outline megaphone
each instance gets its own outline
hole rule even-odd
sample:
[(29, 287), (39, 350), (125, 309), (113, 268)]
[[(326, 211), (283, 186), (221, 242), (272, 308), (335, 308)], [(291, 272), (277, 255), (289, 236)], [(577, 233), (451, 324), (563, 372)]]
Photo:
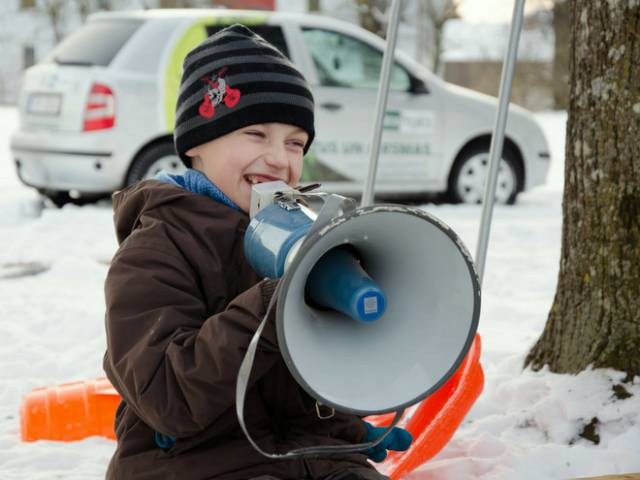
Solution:
[[(401, 205), (383, 204), (357, 208), (352, 200), (340, 196), (296, 191), (282, 183), (254, 186), (250, 224), (245, 237), (245, 255), (254, 269), (266, 277), (281, 278), (277, 293), (276, 328), (280, 351), (292, 375), (300, 386), (320, 404), (345, 412), (365, 416), (399, 411), (420, 401), (435, 391), (453, 375), (469, 350), (476, 332), (480, 311), (480, 286), (471, 256), (453, 230), (435, 217), (420, 209)], [(363, 276), (384, 307), (375, 321), (359, 321), (358, 312), (345, 307), (360, 292), (352, 280)]]

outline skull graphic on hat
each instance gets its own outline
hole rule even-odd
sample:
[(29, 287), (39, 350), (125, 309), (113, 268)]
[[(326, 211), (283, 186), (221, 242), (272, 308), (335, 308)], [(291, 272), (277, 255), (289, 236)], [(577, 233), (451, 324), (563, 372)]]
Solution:
[(204, 93), (204, 98), (199, 107), (199, 113), (202, 117), (210, 119), (214, 117), (215, 113), (215, 107), (223, 102), (229, 108), (234, 107), (238, 102), (241, 96), (241, 92), (237, 89), (232, 88), (223, 77), (228, 67), (222, 67), (211, 79), (205, 76), (200, 79), (210, 87)]

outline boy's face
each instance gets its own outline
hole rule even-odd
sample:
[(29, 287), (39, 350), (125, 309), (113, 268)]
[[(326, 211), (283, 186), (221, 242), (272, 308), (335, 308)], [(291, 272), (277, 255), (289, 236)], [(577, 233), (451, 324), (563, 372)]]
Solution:
[(303, 130), (295, 126), (279, 123), (266, 123), (244, 127), (211, 141), (188, 150), (186, 154), (192, 158), (194, 168), (202, 172), (226, 195), (245, 212), (249, 213), (252, 184), (281, 180), (292, 186), (296, 186), (302, 172), (304, 148), (308, 139), (308, 134)]

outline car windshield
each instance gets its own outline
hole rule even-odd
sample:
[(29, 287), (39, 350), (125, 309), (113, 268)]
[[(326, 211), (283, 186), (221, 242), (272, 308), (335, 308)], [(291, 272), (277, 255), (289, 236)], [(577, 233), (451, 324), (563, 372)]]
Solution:
[(48, 63), (55, 63), (65, 65), (96, 66), (108, 66), (120, 49), (139, 27), (143, 21), (130, 19), (92, 20), (77, 31), (64, 39), (47, 57), (43, 62)]

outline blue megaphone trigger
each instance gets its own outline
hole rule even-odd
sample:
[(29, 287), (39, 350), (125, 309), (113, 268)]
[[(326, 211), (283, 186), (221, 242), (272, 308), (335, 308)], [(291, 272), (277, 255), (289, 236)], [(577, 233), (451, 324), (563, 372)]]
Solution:
[(307, 278), (305, 293), (309, 304), (317, 308), (328, 308), (336, 310), (354, 319), (364, 322), (373, 322), (381, 318), (385, 311), (387, 302), (384, 292), (369, 276), (361, 266), (355, 254), (351, 248), (341, 246), (332, 249), (323, 255), (314, 266)]

